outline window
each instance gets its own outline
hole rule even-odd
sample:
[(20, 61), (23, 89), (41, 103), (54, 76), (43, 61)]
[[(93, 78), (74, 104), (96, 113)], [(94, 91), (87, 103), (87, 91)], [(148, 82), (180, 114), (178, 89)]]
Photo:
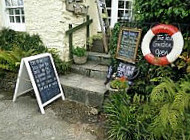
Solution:
[(19, 31), (25, 31), (25, 22), (24, 7), (23, 0), (5, 0), (5, 8), (6, 12), (7, 26), (8, 27), (14, 30)]
[(133, 15), (132, 11), (133, 5), (133, 0), (106, 0), (106, 5), (108, 13), (108, 17), (110, 22), (110, 26), (113, 28), (115, 23), (118, 22), (126, 20), (129, 21), (131, 20)]
[(111, 13), (112, 11), (111, 10), (112, 0), (106, 0), (106, 7), (108, 14), (109, 26), (111, 22)]
[(132, 17), (132, 1), (123, 0), (119, 0), (118, 5), (118, 21), (127, 20), (129, 21)]

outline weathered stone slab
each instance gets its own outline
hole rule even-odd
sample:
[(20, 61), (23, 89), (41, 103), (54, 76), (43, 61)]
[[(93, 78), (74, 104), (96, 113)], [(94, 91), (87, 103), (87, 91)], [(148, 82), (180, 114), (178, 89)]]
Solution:
[(102, 79), (106, 79), (106, 76), (108, 67), (104, 65), (99, 64), (99, 62), (89, 61), (85, 64), (81, 65), (79, 65), (73, 64), (71, 67), (72, 72), (84, 75), (89, 77)]
[(104, 95), (107, 91), (107, 90), (104, 84), (104, 80), (91, 78), (81, 75), (73, 73), (63, 76), (60, 77), (60, 81), (62, 86), (63, 86), (66, 98), (72, 100), (83, 103), (86, 105), (88, 105), (94, 107), (101, 107), (104, 99)]
[(91, 61), (95, 61), (99, 63), (99, 64), (106, 65), (110, 65), (111, 60), (111, 56), (109, 54), (94, 52), (88, 52), (88, 60)]

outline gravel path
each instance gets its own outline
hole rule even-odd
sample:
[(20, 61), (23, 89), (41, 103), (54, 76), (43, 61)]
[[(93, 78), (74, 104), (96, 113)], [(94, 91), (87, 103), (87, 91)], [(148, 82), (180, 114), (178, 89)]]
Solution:
[(0, 140), (98, 140), (103, 140), (105, 136), (104, 135), (103, 123), (100, 120), (99, 116), (94, 108), (87, 107), (80, 104), (68, 101), (57, 100), (52, 104), (45, 108), (45, 115), (42, 115), (40, 112), (35, 98), (27, 94), (18, 98), (14, 104), (12, 101), (12, 95), (8, 92), (0, 91)]

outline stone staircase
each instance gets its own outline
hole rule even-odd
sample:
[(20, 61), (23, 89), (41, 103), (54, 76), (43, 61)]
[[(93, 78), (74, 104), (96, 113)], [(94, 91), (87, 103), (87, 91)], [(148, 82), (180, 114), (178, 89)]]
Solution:
[(71, 67), (71, 73), (63, 76), (60, 76), (60, 81), (63, 88), (66, 99), (72, 100), (83, 103), (89, 106), (101, 108), (103, 103), (105, 94), (108, 92), (104, 84), (106, 77), (108, 65), (110, 62), (110, 56), (106, 54), (102, 53), (93, 52), (89, 52), (88, 58), (88, 62), (86, 64), (80, 65), (73, 64)]

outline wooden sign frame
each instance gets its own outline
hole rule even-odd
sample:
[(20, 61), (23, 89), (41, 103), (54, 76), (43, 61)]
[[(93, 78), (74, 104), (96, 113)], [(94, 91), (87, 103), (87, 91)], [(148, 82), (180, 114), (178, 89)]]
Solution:
[[(126, 62), (133, 63), (133, 64), (135, 63), (137, 54), (138, 48), (140, 41), (142, 31), (141, 29), (133, 28), (129, 28), (123, 27), (125, 28), (121, 28), (120, 31), (117, 45), (116, 58), (122, 60)], [(128, 31), (129, 33), (132, 32), (138, 33), (137, 41), (136, 42), (135, 49), (134, 53), (135, 52), (133, 56), (133, 58), (128, 58), (124, 56), (120, 55), (119, 50), (120, 52), (122, 38), (123, 32), (124, 31)]]
[[(13, 102), (15, 102), (17, 97), (26, 93), (32, 90), (33, 89), (35, 93), (36, 97), (40, 110), (42, 114), (45, 114), (44, 107), (52, 102), (57, 99), (61, 97), (62, 97), (63, 100), (65, 100), (65, 96), (64, 96), (63, 92), (58, 76), (53, 60), (51, 54), (47, 53), (43, 53), (45, 54), (41, 54), (29, 57), (23, 58), (21, 61), (21, 63), (17, 80), (15, 91), (13, 99)], [(37, 59), (43, 58), (44, 57), (49, 57), (55, 73), (55, 75), (58, 85), (60, 91), (61, 92), (55, 95), (57, 96), (55, 96), (49, 100), (43, 103), (41, 97), (40, 98), (40, 93), (38, 89), (37, 84), (36, 84), (34, 76), (32, 72), (31, 66), (29, 64), (30, 61)]]

